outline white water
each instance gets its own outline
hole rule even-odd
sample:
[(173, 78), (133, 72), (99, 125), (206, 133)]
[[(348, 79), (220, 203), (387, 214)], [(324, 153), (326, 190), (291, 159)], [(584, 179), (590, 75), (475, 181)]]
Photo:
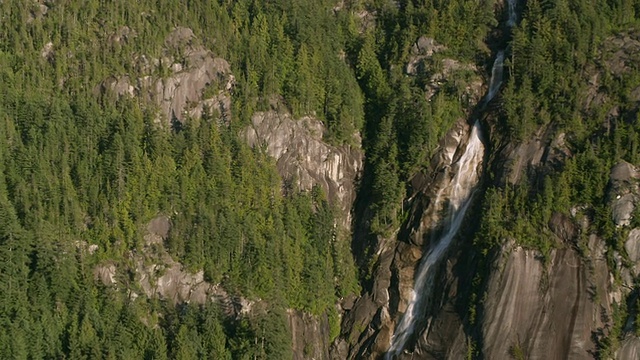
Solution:
[(507, 24), (509, 27), (513, 27), (516, 23), (517, 19), (516, 8), (516, 0), (507, 0), (508, 6), (508, 19)]
[(489, 86), (489, 89), (483, 100), (485, 104), (490, 102), (495, 96), (498, 92), (502, 83), (503, 71), (504, 53), (502, 50), (498, 52), (492, 68), (492, 73)]
[[(431, 270), (439, 263), (451, 244), (461, 225), (470, 203), (471, 195), (478, 178), (477, 169), (483, 158), (484, 148), (479, 136), (479, 125), (476, 121), (471, 132), (465, 152), (453, 167), (456, 172), (454, 178), (448, 186), (449, 200), (448, 209), (442, 236), (438, 242), (427, 254), (423, 256), (420, 264), (409, 304), (405, 313), (395, 331), (390, 349), (387, 353), (387, 359), (391, 359), (402, 351), (409, 337), (413, 334), (416, 320), (421, 317), (424, 310), (424, 302), (431, 287), (434, 274)], [(441, 196), (436, 196), (435, 206), (440, 206)]]
[[(392, 359), (403, 351), (407, 341), (415, 330), (416, 320), (422, 318), (425, 307), (424, 303), (430, 294), (434, 275), (433, 271), (446, 253), (461, 225), (470, 204), (473, 192), (479, 176), (478, 169), (484, 154), (484, 147), (479, 136), (479, 123), (476, 121), (471, 132), (465, 151), (457, 163), (452, 166), (456, 171), (454, 178), (448, 186), (449, 202), (442, 235), (437, 244), (424, 255), (420, 263), (408, 306), (391, 339), (391, 345), (386, 355), (386, 359)], [(504, 51), (500, 50), (497, 54), (494, 62), (488, 91), (483, 100), (484, 105), (489, 103), (498, 92), (502, 83), (503, 73)], [(507, 24), (510, 28), (515, 25), (517, 18), (515, 7), (515, 0), (508, 0), (508, 19)], [(442, 193), (444, 189), (439, 189), (433, 206), (439, 207)]]

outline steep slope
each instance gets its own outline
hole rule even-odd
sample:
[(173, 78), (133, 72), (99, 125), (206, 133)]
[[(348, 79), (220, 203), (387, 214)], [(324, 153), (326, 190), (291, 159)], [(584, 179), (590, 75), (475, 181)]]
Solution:
[[(2, 308), (0, 312), (0, 358), (41, 358), (283, 358), (328, 357), (328, 344), (337, 331), (339, 319), (337, 302), (359, 290), (348, 241), (349, 208), (362, 158), (356, 135), (362, 126), (362, 95), (345, 52), (351, 8), (333, 12), (334, 2), (194, 1), (81, 2), (0, 0), (0, 243)], [(282, 134), (267, 128), (250, 148), (243, 135), (253, 117), (268, 114), (275, 103), (281, 116), (306, 120), (315, 133), (291, 119), (288, 124), (296, 130), (288, 149), (300, 148), (294, 158), (273, 159), (261, 145)], [(296, 188), (293, 169), (301, 171), (303, 184)], [(314, 149), (313, 160), (297, 162)], [(318, 162), (315, 154), (327, 155)]]
[(0, 0), (0, 359), (71, 358), (174, 359), (523, 358), (637, 358), (640, 331), (640, 130), (640, 5), (637, 0), (516, 1), (330, 0), (140, 1)]
[[(604, 326), (615, 302), (611, 295), (602, 292), (609, 288), (609, 274), (605, 258), (600, 245), (600, 253), (590, 253), (588, 263), (573, 249), (553, 250), (547, 263), (542, 265), (536, 251), (504, 247), (502, 251), (506, 256), (494, 263), (487, 289), (482, 321), (483, 355), (487, 358), (507, 358), (516, 353), (526, 354), (527, 358), (585, 359), (592, 358), (597, 350), (591, 335)], [(593, 239), (592, 247), (597, 247), (599, 240)]]
[[(423, 304), (414, 309), (415, 291), (430, 283), (421, 276), (420, 259), (435, 250), (443, 216), (437, 209), (441, 201), (455, 201), (450, 194), (440, 197), (438, 180), (455, 152), (463, 153), (466, 135), (456, 136), (455, 126), (441, 141), (440, 149), (422, 173), (414, 177), (403, 203), (402, 223), (388, 232), (363, 240), (356, 235), (355, 242), (357, 250), (369, 247), (373, 266), (366, 291), (345, 316), (341, 338), (334, 344), (334, 358), (558, 358), (623, 358), (634, 355), (637, 308), (635, 237), (637, 193), (634, 167), (623, 160), (638, 162), (635, 145), (638, 108), (636, 68), (631, 65), (637, 36), (625, 30), (600, 43), (596, 59), (586, 60), (582, 71), (570, 69), (546, 41), (540, 29), (542, 23), (568, 16), (562, 6), (546, 8), (537, 3), (508, 3), (496, 9), (496, 17), (506, 19), (501, 29), (516, 26), (512, 34), (505, 32), (497, 44), (508, 42), (505, 67), (506, 85), (493, 103), (475, 109), (487, 131), (486, 175), (480, 183), (480, 192), (455, 245), (434, 269), (433, 292), (428, 291)], [(436, 53), (441, 49), (423, 37), (412, 52)], [(546, 51), (555, 70), (544, 71), (536, 54)], [(417, 318), (417, 330), (403, 322), (406, 316)], [(412, 59), (407, 67), (412, 73), (421, 67)], [(490, 87), (489, 94), (499, 94), (499, 87)], [(573, 78), (571, 83), (561, 80), (562, 76)], [(520, 26), (514, 17), (525, 19)], [(555, 90), (556, 98), (545, 95)], [(579, 45), (582, 39), (568, 39)], [(557, 82), (549, 81), (552, 72)]]

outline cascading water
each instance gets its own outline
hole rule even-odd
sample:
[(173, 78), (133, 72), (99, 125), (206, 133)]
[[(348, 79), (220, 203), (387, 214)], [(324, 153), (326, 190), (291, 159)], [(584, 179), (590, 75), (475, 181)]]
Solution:
[[(455, 175), (447, 189), (441, 189), (435, 199), (434, 206), (439, 207), (443, 190), (449, 194), (449, 203), (441, 237), (434, 247), (423, 256), (417, 271), (414, 288), (407, 308), (391, 339), (391, 345), (386, 355), (386, 359), (392, 359), (403, 351), (407, 341), (415, 331), (416, 321), (422, 317), (425, 309), (425, 302), (431, 291), (435, 269), (449, 248), (461, 225), (471, 201), (472, 195), (479, 177), (478, 168), (484, 156), (484, 146), (479, 136), (480, 128), (479, 124), (476, 120), (469, 137), (466, 148), (462, 156), (451, 168), (455, 170)], [(502, 83), (503, 71), (504, 51), (500, 50), (497, 54), (494, 62), (488, 91), (483, 100), (483, 104), (489, 103), (498, 92)], [(507, 25), (510, 27), (515, 25), (517, 18), (515, 10), (515, 0), (508, 0), (508, 18)]]
[(508, 19), (507, 24), (509, 27), (513, 27), (516, 23), (517, 19), (516, 8), (516, 0), (507, 0), (508, 4)]
[[(402, 351), (409, 337), (413, 334), (416, 320), (421, 317), (425, 301), (432, 285), (434, 273), (431, 269), (434, 269), (450, 246), (461, 225), (467, 210), (471, 202), (471, 196), (478, 179), (478, 167), (482, 160), (484, 153), (484, 147), (479, 135), (479, 125), (477, 121), (471, 132), (465, 152), (453, 167), (456, 172), (454, 177), (448, 187), (449, 201), (443, 234), (439, 241), (422, 259), (418, 269), (417, 275), (409, 304), (405, 313), (394, 334), (391, 347), (387, 353), (387, 359), (391, 359)], [(440, 196), (437, 196), (435, 206), (440, 206)]]
[(489, 89), (483, 100), (485, 104), (489, 103), (495, 96), (499, 90), (502, 82), (503, 68), (504, 57), (504, 53), (502, 50), (498, 52), (492, 68), (492, 73), (489, 86)]

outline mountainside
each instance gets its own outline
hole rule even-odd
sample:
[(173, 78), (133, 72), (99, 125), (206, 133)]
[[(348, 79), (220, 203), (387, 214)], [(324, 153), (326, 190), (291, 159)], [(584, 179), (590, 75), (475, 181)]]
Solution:
[[(354, 237), (356, 249), (368, 249), (374, 262), (365, 291), (345, 317), (342, 334), (334, 345), (334, 358), (477, 358), (635, 358), (638, 299), (635, 270), (633, 219), (637, 197), (634, 162), (639, 99), (635, 94), (640, 83), (628, 77), (636, 72), (636, 31), (614, 31), (601, 42), (574, 37), (577, 25), (570, 18), (591, 9), (530, 1), (497, 4), (496, 19), (502, 19), (495, 33), (495, 47), (505, 46), (505, 86), (493, 101), (483, 102), (460, 99), (467, 108), (465, 120), (442, 138), (430, 164), (410, 179), (410, 187), (402, 202), (400, 221), (373, 236)], [(443, 179), (455, 179), (465, 155), (471, 124), (476, 119), (481, 119), (486, 157), (480, 166), (483, 175), (475, 193), (475, 199), (454, 239), (449, 239), (449, 229), (457, 225), (454, 210), (443, 210), (441, 202), (458, 202)], [(602, 13), (591, 15), (592, 26), (615, 28)], [(485, 81), (486, 97), (491, 97), (496, 65)], [(473, 175), (466, 173), (467, 191), (473, 191)], [(415, 61), (409, 57), (407, 68), (414, 77)], [(591, 48), (590, 55), (579, 57), (577, 50)], [(434, 91), (425, 86), (424, 97), (431, 98)], [(414, 48), (431, 44), (421, 38)], [(370, 217), (365, 210), (362, 216), (365, 222)], [(571, 58), (562, 54), (572, 48)]]
[(0, 321), (0, 358), (245, 359), (635, 359), (640, 354), (640, 1), (455, 0), (143, 1), (132, 2), (0, 0)]

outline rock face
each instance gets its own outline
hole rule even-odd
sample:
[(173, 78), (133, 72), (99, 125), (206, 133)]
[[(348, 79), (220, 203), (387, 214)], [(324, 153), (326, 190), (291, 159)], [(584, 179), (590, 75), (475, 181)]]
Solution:
[(552, 170), (561, 168), (565, 161), (574, 155), (565, 143), (565, 133), (559, 133), (556, 134), (552, 126), (541, 128), (529, 138), (524, 141), (517, 143), (507, 143), (498, 153), (495, 161), (492, 165), (497, 178), (496, 183), (500, 185), (510, 184), (512, 185), (519, 184), (522, 179), (526, 177), (535, 180), (542, 177)]
[(406, 73), (412, 75), (417, 75), (420, 70), (425, 70), (420, 68), (424, 66), (423, 61), (431, 57), (435, 54), (446, 49), (446, 47), (442, 45), (436, 43), (435, 39), (425, 36), (421, 36), (412, 47), (411, 51), (413, 55), (409, 61), (406, 67)]
[(48, 13), (50, 6), (56, 1), (50, 0), (42, 1), (44, 0), (39, 0), (34, 2), (34, 3), (30, 8), (31, 10), (27, 19), (27, 23), (31, 23), (35, 21), (40, 20)]
[(605, 52), (611, 53), (612, 55), (606, 59), (606, 64), (613, 73), (620, 74), (627, 72), (636, 67), (637, 63), (638, 55), (640, 52), (640, 32), (625, 32), (613, 37), (604, 43), (606, 48)]
[[(107, 78), (95, 89), (99, 93), (109, 93), (118, 96), (140, 97), (160, 108), (160, 115), (156, 121), (162, 125), (180, 126), (189, 118), (200, 118), (207, 111), (217, 112), (225, 124), (231, 117), (231, 95), (235, 82), (228, 63), (197, 44), (198, 40), (191, 29), (179, 27), (166, 37), (162, 54), (158, 59), (140, 55), (136, 61), (136, 67), (142, 75), (136, 78), (126, 75)], [(269, 155), (276, 159), (278, 169), (283, 179), (306, 192), (317, 185), (323, 189), (330, 201), (341, 209), (340, 225), (347, 233), (350, 223), (350, 212), (355, 196), (355, 182), (362, 168), (363, 158), (358, 134), (354, 135), (352, 145), (332, 146), (323, 141), (325, 129), (321, 121), (309, 116), (294, 120), (289, 114), (272, 111), (256, 113), (252, 118), (252, 125), (245, 130), (244, 135), (251, 146), (265, 146)], [(145, 237), (145, 250), (143, 254), (130, 254), (134, 269), (116, 269), (115, 265), (102, 266), (95, 277), (110, 285), (117, 283), (117, 274), (127, 270), (136, 273), (136, 289), (132, 290), (132, 298), (142, 293), (148, 297), (157, 297), (179, 303), (215, 301), (221, 304), (226, 315), (237, 316), (251, 311), (252, 303), (243, 299), (231, 298), (221, 286), (204, 281), (203, 271), (192, 273), (170, 257), (162, 245), (170, 229), (170, 219), (160, 216), (149, 223)], [(329, 339), (328, 321), (325, 317), (316, 318), (304, 313), (291, 310), (289, 315), (295, 359), (311, 358), (328, 359)], [(112, 43), (126, 42), (135, 33), (123, 27), (110, 38)], [(166, 76), (158, 76), (158, 71)]]
[(252, 118), (252, 124), (245, 132), (245, 136), (250, 146), (265, 146), (268, 154), (276, 160), (278, 169), (285, 182), (293, 182), (299, 189), (307, 191), (318, 185), (324, 190), (330, 201), (338, 204), (342, 210), (344, 226), (348, 226), (350, 221), (349, 215), (351, 207), (355, 198), (355, 181), (362, 167), (363, 154), (359, 146), (359, 139), (355, 139), (355, 146), (333, 146), (323, 142), (324, 126), (318, 119), (308, 116), (295, 120), (287, 113), (270, 111), (256, 113)]
[(635, 228), (630, 231), (627, 241), (626, 241), (624, 246), (630, 261), (632, 262), (632, 271), (634, 276), (640, 276), (640, 228)]
[(106, 263), (98, 266), (94, 269), (94, 279), (101, 281), (104, 285), (108, 286), (112, 286), (116, 284), (116, 280), (115, 278), (116, 272), (116, 268), (114, 264), (110, 263)]
[(640, 110), (640, 86), (630, 89), (626, 94), (629, 100), (635, 101), (635, 106), (631, 106), (626, 109), (622, 109), (612, 101), (606, 89), (602, 88), (603, 82), (602, 78), (611, 77), (621, 79), (635, 69), (640, 61), (640, 31), (634, 30), (626, 32), (622, 32), (603, 41), (603, 48), (600, 55), (600, 59), (599, 69), (589, 69), (590, 77), (588, 81), (588, 89), (583, 103), (586, 110), (600, 106), (608, 110), (604, 119), (604, 126), (609, 132), (614, 125), (614, 118), (619, 117), (631, 123)]
[[(442, 263), (422, 328), (409, 343), (409, 351), (397, 355), (396, 359), (455, 359), (467, 357), (470, 343), (481, 344), (476, 350), (486, 359), (506, 359), (521, 355), (528, 359), (592, 359), (597, 350), (595, 340), (608, 335), (614, 307), (623, 302), (629, 291), (618, 289), (608, 264), (604, 241), (592, 233), (581, 254), (573, 245), (580, 233), (589, 234), (589, 218), (576, 209), (571, 216), (559, 213), (553, 213), (548, 225), (557, 244), (543, 263), (541, 253), (514, 245), (515, 239), (509, 241), (494, 254), (483, 289), (481, 306), (472, 328), (469, 324), (468, 309), (464, 303), (471, 281), (466, 278), (476, 270), (469, 266), (474, 258), (462, 246)], [(406, 223), (396, 234), (398, 241), (380, 242), (372, 289), (357, 300), (352, 309), (345, 314), (342, 335), (333, 347), (333, 358), (357, 358), (380, 359), (387, 351), (393, 332), (394, 323), (404, 311), (413, 286), (414, 272), (432, 233), (438, 230), (439, 212), (433, 206), (436, 193), (446, 185), (445, 169), (458, 157), (466, 138), (465, 124), (461, 121), (444, 138), (428, 172), (417, 176), (413, 183), (415, 191), (410, 197), (412, 203)], [(552, 135), (542, 130), (537, 138), (513, 146), (508, 158), (499, 161), (515, 164), (495, 178), (502, 183), (518, 183), (520, 177), (513, 175), (515, 171), (536, 175), (556, 167), (572, 155), (563, 142), (563, 134)], [(636, 199), (638, 192), (635, 184), (637, 171), (631, 164), (621, 163), (611, 169), (610, 197), (614, 210), (617, 194), (621, 192)], [(640, 229), (632, 229), (625, 244), (628, 259), (636, 264), (640, 256)], [(617, 358), (635, 354), (634, 340), (627, 340)], [(631, 274), (622, 270), (623, 282), (630, 289), (634, 286), (632, 280), (640, 266), (636, 265)], [(618, 266), (622, 269), (621, 255), (615, 255)], [(460, 242), (467, 241), (462, 230)], [(624, 219), (630, 219), (630, 213), (625, 213)]]
[[(284, 181), (304, 191), (309, 191), (315, 186), (320, 186), (331, 202), (340, 208), (341, 216), (338, 225), (346, 231), (351, 223), (351, 210), (356, 194), (356, 180), (360, 173), (363, 163), (363, 153), (360, 147), (359, 135), (355, 133), (352, 145), (333, 146), (323, 141), (325, 128), (321, 121), (311, 116), (295, 119), (288, 113), (271, 111), (255, 113), (252, 119), (252, 124), (242, 133), (251, 147), (264, 147), (267, 153), (276, 160), (278, 170)], [(289, 315), (289, 322), (293, 338), (294, 359), (329, 359), (329, 333), (326, 315), (314, 317), (302, 312), (290, 310)], [(336, 241), (349, 241), (339, 237)]]
[[(187, 59), (186, 66), (175, 63), (170, 65), (175, 74), (164, 79), (143, 78), (140, 82), (140, 89), (147, 89), (147, 96), (161, 107), (163, 114), (171, 121), (184, 122), (187, 116), (200, 117), (206, 107), (218, 111), (224, 117), (230, 117), (230, 98), (227, 93), (234, 85), (234, 77), (230, 73), (230, 67), (226, 60), (213, 57), (211, 53), (202, 49), (191, 49), (186, 53)], [(205, 90), (214, 83), (221, 84), (222, 88), (210, 97), (203, 99)]]
[(611, 301), (605, 294), (608, 287), (608, 271), (604, 254), (592, 254), (591, 263), (587, 263), (573, 249), (560, 249), (552, 251), (548, 264), (543, 265), (536, 252), (518, 247), (513, 249), (503, 248), (489, 281), (482, 322), (483, 354), (488, 359), (510, 358), (514, 353), (520, 353), (529, 359), (555, 358), (560, 359), (592, 359), (596, 344), (592, 340), (592, 335), (602, 328), (607, 320), (602, 315), (611, 313)]
[[(231, 115), (231, 97), (230, 92), (235, 84), (235, 79), (226, 60), (219, 58), (203, 47), (196, 45), (196, 39), (191, 29), (179, 27), (167, 36), (162, 58), (152, 58), (142, 55), (137, 58), (136, 65), (142, 75), (134, 79), (127, 75), (117, 76), (106, 79), (95, 89), (99, 93), (109, 92), (117, 96), (138, 97), (157, 105), (161, 111), (161, 116), (158, 121), (172, 124), (183, 123), (188, 117), (200, 118), (205, 111), (217, 111), (223, 120), (228, 121)], [(127, 27), (119, 29), (111, 38), (112, 43), (121, 43), (135, 34)], [(163, 77), (156, 76), (158, 72), (170, 74)]]
[(616, 354), (616, 360), (639, 359), (640, 357), (640, 337), (630, 337), (624, 341), (621, 347)]
[[(433, 56), (446, 49), (446, 47), (437, 43), (433, 38), (422, 36), (416, 41), (411, 50), (411, 55), (405, 69), (406, 74), (414, 76), (424, 77), (426, 81), (425, 92), (425, 96), (427, 100), (431, 99), (445, 83), (449, 82), (456, 86), (460, 86), (464, 88), (463, 93), (463, 101), (469, 104), (476, 104), (480, 99), (483, 84), (482, 80), (478, 74), (478, 70), (475, 65), (461, 62), (455, 59), (438, 57)], [(459, 75), (463, 75), (464, 80), (458, 79)], [(472, 78), (470, 80), (466, 79), (468, 77)]]
[[(355, 243), (375, 255), (371, 261), (375, 261), (371, 282), (366, 291), (344, 315), (341, 336), (333, 343), (332, 359), (378, 359), (389, 349), (394, 331), (407, 307), (412, 294), (416, 269), (425, 250), (433, 246), (434, 235), (442, 230), (442, 218), (449, 194), (446, 190), (457, 173), (451, 166), (459, 160), (467, 145), (470, 127), (465, 119), (460, 119), (441, 140), (429, 167), (414, 176), (411, 182), (411, 190), (405, 202), (406, 220), (390, 237), (370, 239), (356, 231)], [(431, 38), (424, 36), (418, 39), (412, 48), (405, 70), (407, 75), (414, 76), (424, 84), (425, 98), (429, 101), (442, 89), (455, 88), (462, 104), (469, 112), (480, 100), (484, 85), (476, 66), (442, 56), (445, 47)], [(444, 294), (455, 293), (458, 285), (455, 281), (440, 281), (442, 271), (452, 271), (456, 261), (455, 257), (446, 257), (437, 266), (436, 284), (429, 303), (439, 303), (435, 308), (454, 315), (447, 318), (438, 315), (430, 308), (426, 310), (425, 320), (417, 325), (414, 338), (408, 340), (410, 347), (415, 349), (412, 357), (427, 358), (433, 353), (448, 354), (454, 359), (466, 356), (466, 339), (462, 330), (462, 321), (453, 308), (439, 305), (446, 303)]]
[[(352, 309), (344, 315), (343, 329), (349, 329), (334, 345), (334, 358), (363, 358), (376, 359), (386, 352), (389, 347), (395, 324), (406, 309), (414, 284), (415, 270), (431, 237), (432, 233), (440, 230), (442, 211), (442, 203), (436, 199), (440, 196), (445, 199), (449, 194), (443, 192), (449, 185), (455, 174), (450, 168), (453, 162), (457, 161), (467, 144), (470, 127), (464, 120), (460, 120), (445, 137), (441, 142), (440, 147), (433, 159), (429, 173), (434, 175), (422, 174), (423, 179), (415, 182), (424, 184), (411, 196), (412, 203), (408, 219), (396, 235), (398, 242), (387, 239), (380, 239), (376, 248), (377, 258), (372, 287), (369, 292), (357, 300)], [(415, 334), (420, 334), (426, 323)], [(414, 355), (425, 355), (417, 351)]]
[(634, 166), (625, 162), (621, 162), (612, 168), (610, 176), (610, 189), (608, 195), (611, 204), (613, 220), (617, 227), (630, 225), (631, 219), (637, 203), (639, 199), (640, 189), (639, 184), (640, 174)]
[(294, 310), (288, 310), (287, 315), (292, 336), (292, 340), (294, 360), (313, 359), (328, 359), (329, 355), (328, 351), (329, 347), (328, 338), (329, 340), (329, 325), (327, 317), (323, 316), (319, 318), (315, 317), (303, 312)]
[[(171, 227), (171, 222), (169, 217), (161, 215), (151, 220), (147, 226), (147, 233), (144, 237), (145, 245), (141, 253), (130, 252), (128, 263), (133, 264), (133, 269), (125, 264), (108, 263), (97, 266), (94, 272), (95, 278), (109, 286), (116, 286), (120, 285), (129, 288), (130, 298), (135, 299), (142, 293), (149, 298), (155, 297), (168, 300), (175, 304), (192, 303), (202, 304), (208, 301), (220, 303), (224, 315), (233, 317), (250, 312), (253, 303), (244, 299), (232, 298), (219, 284), (212, 284), (204, 280), (204, 272), (200, 271), (194, 273), (185, 269), (182, 264), (172, 259), (165, 249), (163, 243), (169, 234)], [(133, 273), (135, 284), (131, 285), (123, 278), (128, 273)]]
[[(169, 217), (162, 215), (151, 220), (147, 226), (147, 233), (144, 237), (145, 245), (141, 253), (130, 252), (128, 261), (119, 265), (111, 262), (98, 265), (94, 270), (94, 278), (107, 286), (116, 287), (123, 287), (129, 291), (129, 299), (134, 300), (141, 295), (151, 298), (165, 299), (175, 304), (213, 302), (219, 304), (223, 315), (232, 318), (237, 318), (266, 311), (269, 305), (262, 301), (253, 301), (243, 298), (230, 296), (220, 284), (213, 284), (205, 280), (203, 271), (192, 272), (184, 268), (182, 264), (172, 259), (165, 249), (163, 244), (171, 229), (171, 221)], [(299, 311), (290, 309), (286, 313), (291, 333), (294, 360), (311, 359), (329, 359), (329, 323), (326, 315), (318, 317)], [(125, 277), (130, 273), (134, 273), (134, 284), (129, 283)]]
[(54, 47), (52, 42), (50, 41), (51, 42), (47, 42), (43, 47), (41, 51), (41, 57), (42, 57), (48, 60), (51, 60), (54, 54)]
[[(612, 166), (606, 197), (612, 219), (622, 237), (618, 251), (606, 250), (609, 239), (600, 238), (594, 231), (593, 210), (589, 204), (574, 204), (569, 214), (554, 212), (546, 225), (555, 245), (545, 256), (536, 251), (515, 246), (519, 239), (502, 239), (504, 244), (486, 256), (484, 268), (479, 267), (477, 251), (460, 245), (442, 262), (421, 329), (409, 341), (408, 351), (399, 354), (393, 359), (461, 359), (472, 355), (487, 359), (591, 359), (598, 355), (597, 343), (611, 334), (615, 309), (626, 303), (630, 310), (619, 347), (614, 355), (616, 359), (637, 359), (640, 353), (640, 340), (632, 334), (638, 298), (637, 284), (640, 273), (640, 228), (634, 228), (636, 208), (640, 199), (640, 172), (634, 164), (621, 162)], [(445, 170), (458, 156), (466, 135), (456, 127), (445, 136), (430, 167), (412, 179), (410, 192), (405, 200), (406, 222), (389, 238), (372, 239), (375, 265), (369, 287), (344, 315), (342, 334), (332, 346), (333, 359), (379, 359), (384, 357), (392, 338), (395, 322), (404, 311), (413, 286), (414, 273), (425, 248), (430, 246), (430, 234), (437, 231), (441, 214), (433, 206), (438, 191), (446, 181)], [(570, 143), (572, 134), (560, 132), (553, 123), (541, 127), (526, 139), (492, 142), (486, 170), (491, 174), (483, 185), (501, 187), (529, 184), (532, 192), (543, 183), (545, 176), (562, 169), (574, 155)], [(636, 108), (622, 109), (611, 103), (599, 84), (604, 70), (614, 77), (629, 71), (639, 62), (640, 36), (636, 33), (624, 33), (608, 40), (602, 62), (602, 69), (590, 69), (589, 89), (582, 106), (587, 113), (594, 106), (608, 106), (602, 129), (605, 133), (613, 129), (616, 118), (632, 123), (640, 108), (640, 88), (631, 90), (628, 95), (638, 100)], [(443, 71), (442, 48), (430, 38), (420, 38), (413, 47), (406, 73), (426, 80), (425, 94), (428, 98), (446, 81), (434, 76), (440, 73), (446, 77), (457, 71), (474, 70), (448, 61), (450, 72)], [(469, 308), (473, 275), (483, 279), (476, 295), (480, 299), (471, 317)], [(460, 234), (459, 244), (471, 240), (473, 228)], [(464, 128), (464, 121), (457, 126)]]

